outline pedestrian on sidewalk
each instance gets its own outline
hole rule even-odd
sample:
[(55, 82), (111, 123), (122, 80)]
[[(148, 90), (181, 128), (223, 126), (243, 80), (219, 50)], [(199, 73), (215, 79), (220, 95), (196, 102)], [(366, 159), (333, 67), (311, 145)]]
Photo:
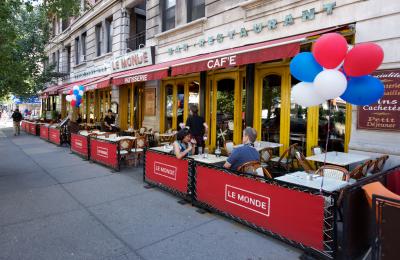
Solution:
[(20, 135), (20, 121), (21, 123), (23, 116), (22, 118), (22, 114), (19, 111), (19, 109), (15, 109), (14, 113), (12, 115), (14, 130), (14, 136), (19, 135)]

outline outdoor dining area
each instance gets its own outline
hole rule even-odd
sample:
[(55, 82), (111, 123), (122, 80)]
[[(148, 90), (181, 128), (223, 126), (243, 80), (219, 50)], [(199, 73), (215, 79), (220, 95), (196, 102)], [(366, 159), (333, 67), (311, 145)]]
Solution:
[[(192, 204), (205, 210), (220, 214), (298, 247), (319, 258), (334, 259), (338, 258), (349, 259), (360, 255), (371, 243), (371, 235), (365, 235), (371, 231), (370, 223), (372, 204), (365, 203), (371, 195), (362, 188), (367, 184), (383, 181), (399, 169), (382, 171), (389, 156), (384, 155), (374, 158), (366, 155), (350, 152), (324, 151), (323, 147), (312, 147), (313, 155), (306, 157), (296, 143), (292, 144), (278, 156), (273, 156), (283, 144), (261, 141), (255, 141), (252, 145), (259, 154), (259, 160), (244, 163), (236, 170), (228, 169), (223, 166), (234, 150), (244, 145), (226, 141), (221, 148), (217, 147), (213, 150), (206, 148), (199, 153), (179, 159), (175, 156), (173, 145), (167, 144), (145, 149), (144, 179), (151, 187), (156, 186), (174, 194)], [(382, 185), (380, 192), (386, 192), (386, 188)]]

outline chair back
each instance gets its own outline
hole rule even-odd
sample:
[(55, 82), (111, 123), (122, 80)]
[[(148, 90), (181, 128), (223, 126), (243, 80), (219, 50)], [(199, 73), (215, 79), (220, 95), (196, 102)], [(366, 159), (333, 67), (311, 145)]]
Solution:
[(309, 162), (305, 157), (300, 151), (295, 151), (295, 156), (299, 163), (302, 168), (308, 173), (314, 173), (314, 169), (313, 168)]
[(266, 148), (260, 151), (260, 158), (262, 162), (267, 163), (272, 157), (272, 150), (270, 148)]
[(135, 141), (136, 141), (136, 149), (142, 149), (146, 147), (147, 145), (147, 141), (145, 136), (139, 136), (141, 137), (137, 137)]
[(323, 153), (323, 149), (319, 146), (313, 146), (311, 149), (313, 155), (323, 154), (321, 153)]
[(139, 130), (139, 134), (142, 135), (146, 132), (147, 128), (145, 127), (141, 127)]
[(130, 139), (122, 139), (119, 141), (119, 145), (120, 151), (127, 151), (129, 152), (132, 148), (134, 144), (134, 140)]
[(371, 165), (371, 172), (374, 173), (378, 173), (382, 171), (387, 160), (388, 160), (389, 156), (390, 155), (384, 155), (378, 158), (377, 158), (373, 165)]
[(272, 174), (267, 170), (268, 169), (264, 167), (260, 167), (255, 170), (255, 174), (262, 177), (270, 179), (273, 179)]
[(350, 172), (350, 178), (358, 180), (359, 179), (366, 176), (371, 167), (375, 163), (371, 160), (368, 160), (364, 162), (365, 163), (359, 165)]
[(295, 152), (299, 144), (295, 143), (291, 145), (284, 151), (284, 152), (279, 159), (280, 160), (277, 162), (281, 162), (285, 157), (287, 159), (287, 163), (290, 163), (293, 159), (295, 156)]
[(348, 173), (347, 169), (344, 168), (339, 166), (331, 165), (324, 165), (318, 169), (316, 173), (320, 175), (321, 176), (338, 180), (347, 181), (348, 181), (349, 177), (349, 173)]
[(259, 168), (261, 168), (261, 165), (259, 161), (250, 161), (243, 164), (238, 167), (238, 171), (245, 173), (255, 174), (255, 175), (257, 174), (256, 170)]

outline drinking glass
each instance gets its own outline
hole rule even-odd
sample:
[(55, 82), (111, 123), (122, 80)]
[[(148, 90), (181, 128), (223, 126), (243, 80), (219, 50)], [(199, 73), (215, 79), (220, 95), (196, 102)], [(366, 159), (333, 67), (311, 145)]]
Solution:
[(208, 158), (208, 151), (209, 153), (208, 148), (205, 148), (204, 151), (203, 157), (206, 158)]
[(203, 150), (203, 148), (202, 147), (198, 147), (198, 155), (201, 157)]

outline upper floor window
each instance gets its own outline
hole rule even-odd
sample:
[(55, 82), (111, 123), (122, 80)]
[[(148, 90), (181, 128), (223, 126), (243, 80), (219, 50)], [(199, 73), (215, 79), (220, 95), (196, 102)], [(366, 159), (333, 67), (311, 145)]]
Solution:
[(163, 4), (162, 17), (162, 31), (166, 31), (171, 29), (175, 27), (175, 14), (176, 0), (164, 0)]
[(76, 65), (80, 64), (81, 49), (80, 46), (80, 38), (78, 37), (76, 38), (75, 39), (75, 63)]
[(205, 16), (205, 0), (187, 0), (187, 22), (190, 22), (196, 20)]
[(82, 61), (86, 61), (86, 44), (87, 32), (83, 32), (85, 33), (82, 33), (81, 38), (81, 47), (82, 57)]
[(112, 51), (113, 29), (113, 17), (111, 16), (105, 20), (106, 32), (106, 51), (107, 53)]
[(103, 23), (98, 23), (95, 28), (96, 44), (96, 56), (101, 56), (103, 52), (104, 38), (104, 30), (102, 24)]

